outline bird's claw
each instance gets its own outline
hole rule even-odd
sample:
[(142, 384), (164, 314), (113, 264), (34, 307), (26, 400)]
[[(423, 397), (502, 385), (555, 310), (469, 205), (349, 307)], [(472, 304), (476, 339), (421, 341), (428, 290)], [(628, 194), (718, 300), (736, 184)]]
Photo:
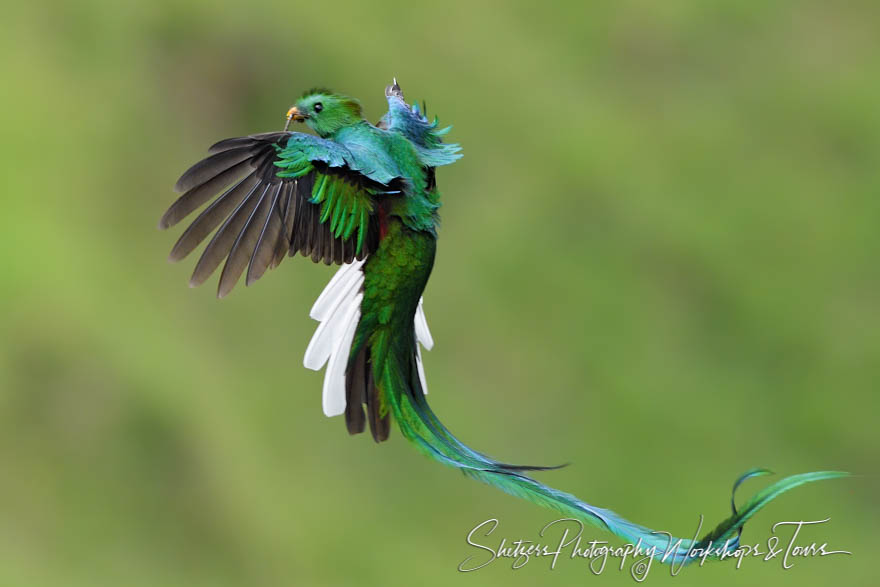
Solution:
[(386, 87), (385, 92), (386, 97), (396, 96), (403, 99), (403, 93), (400, 87), (397, 82), (396, 78), (393, 78), (393, 84)]

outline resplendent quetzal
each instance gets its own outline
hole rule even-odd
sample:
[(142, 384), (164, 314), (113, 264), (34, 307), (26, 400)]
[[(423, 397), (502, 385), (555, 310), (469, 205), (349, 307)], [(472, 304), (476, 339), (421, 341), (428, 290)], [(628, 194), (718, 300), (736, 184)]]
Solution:
[[(741, 509), (700, 540), (672, 539), (549, 487), (524, 474), (529, 470), (553, 468), (503, 464), (464, 445), (445, 428), (425, 401), (426, 384), (418, 344), (430, 349), (433, 343), (420, 301), (435, 259), (439, 200), (435, 168), (453, 163), (460, 157), (458, 145), (441, 142), (449, 128), (438, 129), (416, 105), (408, 106), (396, 81), (385, 89), (389, 110), (375, 126), (364, 119), (359, 101), (322, 88), (307, 91), (288, 112), (287, 121), (305, 122), (318, 136), (284, 130), (222, 140), (210, 148), (211, 155), (186, 171), (174, 187), (181, 195), (161, 218), (160, 228), (170, 227), (215, 197), (182, 234), (169, 256), (173, 262), (184, 258), (214, 231), (197, 264), (189, 285), (201, 285), (225, 259), (218, 290), (220, 298), (228, 294), (245, 270), (248, 286), (285, 258), (300, 253), (316, 262), (343, 265), (314, 304), (310, 316), (321, 322), (305, 353), (305, 366), (316, 370), (327, 364), (323, 388), (323, 410), (329, 416), (344, 414), (348, 431), (354, 435), (369, 427), (376, 442), (387, 440), (392, 416), (404, 437), (428, 456), (506, 492), (605, 529), (644, 548), (657, 547), (656, 557), (668, 562), (687, 562), (699, 548), (712, 547), (726, 552), (736, 548), (743, 523), (759, 509), (787, 489), (812, 481), (842, 476), (840, 472), (826, 471), (796, 475), (782, 480), (758, 493)], [(733, 489), (744, 479), (769, 472), (756, 468), (739, 478)]]

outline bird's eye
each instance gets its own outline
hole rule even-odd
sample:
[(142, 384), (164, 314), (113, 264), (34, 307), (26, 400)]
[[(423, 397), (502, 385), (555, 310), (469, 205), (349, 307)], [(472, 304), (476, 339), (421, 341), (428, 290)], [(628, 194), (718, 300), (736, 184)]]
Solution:
[(316, 113), (320, 113), (322, 111), (323, 107), (322, 103), (319, 102), (314, 104), (313, 108)]

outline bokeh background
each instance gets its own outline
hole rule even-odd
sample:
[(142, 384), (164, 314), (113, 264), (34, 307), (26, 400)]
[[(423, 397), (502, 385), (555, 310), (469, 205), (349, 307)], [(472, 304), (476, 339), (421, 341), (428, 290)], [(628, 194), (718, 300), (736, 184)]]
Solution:
[[(210, 286), (186, 288), (195, 259), (171, 266), (164, 259), (179, 232), (155, 229), (177, 176), (219, 138), (280, 128), (286, 108), (307, 86), (326, 85), (361, 98), (372, 121), (383, 114), (383, 87), (396, 75), (409, 98), (424, 99), (464, 148), (465, 158), (438, 173), (445, 200), (439, 255), (424, 305), (437, 345), (425, 358), (433, 407), (459, 438), (505, 461), (574, 464), (541, 479), (652, 527), (690, 536), (701, 513), (712, 526), (728, 514), (729, 485), (740, 472), (758, 464), (786, 474), (831, 468), (860, 472), (859, 478), (799, 488), (764, 510), (746, 528), (744, 542), (765, 542), (775, 521), (832, 519), (801, 537), (855, 554), (801, 561), (785, 572), (777, 561), (690, 568), (674, 579), (657, 565), (648, 580), (663, 584), (870, 585), (876, 575), (880, 445), (877, 390), (880, 361), (880, 166), (880, 10), (875, 2), (701, 2), (517, 3), (88, 1), (73, 3), (15, 2), (4, 5), (0, 37), (3, 205), (0, 226), (0, 585), (27, 585), (504, 585), (633, 584), (613, 568), (594, 578), (583, 561), (534, 562), (515, 572), (506, 561), (463, 575), (456, 566), (475, 551), (464, 543), (469, 529), (492, 516), (502, 521), (494, 537), (533, 539), (554, 514), (485, 487), (417, 455), (396, 432), (384, 446), (345, 433), (343, 423), (320, 413), (321, 375), (302, 369), (301, 357), (315, 325), (306, 313), (333, 271), (297, 258), (220, 302)], [(613, 539), (589, 527), (588, 538)], [(765, 481), (746, 484), (744, 498)]]

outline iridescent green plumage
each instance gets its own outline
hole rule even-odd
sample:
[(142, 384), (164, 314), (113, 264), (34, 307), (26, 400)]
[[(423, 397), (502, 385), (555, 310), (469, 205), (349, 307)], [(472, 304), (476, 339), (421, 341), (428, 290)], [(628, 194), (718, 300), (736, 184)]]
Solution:
[[(181, 236), (171, 254), (173, 261), (184, 257), (216, 228), (193, 274), (191, 284), (200, 284), (226, 259), (218, 290), (220, 297), (229, 292), (246, 267), (248, 285), (288, 255), (299, 253), (325, 263), (346, 264), (313, 308), (313, 317), (323, 321), (307, 351), (306, 366), (319, 369), (329, 359), (325, 381), (325, 413), (344, 413), (349, 433), (360, 433), (369, 426), (375, 441), (387, 439), (392, 416), (404, 436), (425, 454), (503, 491), (611, 531), (626, 540), (660, 548), (656, 557), (667, 562), (687, 562), (693, 548), (713, 547), (724, 553), (737, 547), (742, 525), (758, 510), (785, 491), (805, 483), (845, 475), (838, 472), (820, 472), (788, 477), (761, 492), (699, 541), (682, 540), (666, 554), (667, 539), (606, 509), (597, 508), (524, 475), (526, 471), (553, 468), (505, 464), (473, 450), (454, 437), (432, 412), (425, 399), (419, 352), (418, 307), (435, 260), (438, 195), (434, 169), (459, 159), (459, 146), (441, 141), (448, 128), (440, 130), (416, 107), (407, 105), (396, 83), (386, 89), (389, 109), (377, 126), (365, 121), (358, 101), (320, 88), (305, 93), (288, 114), (289, 119), (307, 123), (318, 136), (285, 131), (228, 139), (211, 147), (212, 156), (188, 169), (175, 186), (182, 194), (159, 223), (163, 228), (174, 224), (222, 191)], [(739, 478), (733, 489), (743, 480), (766, 472), (754, 469)]]

